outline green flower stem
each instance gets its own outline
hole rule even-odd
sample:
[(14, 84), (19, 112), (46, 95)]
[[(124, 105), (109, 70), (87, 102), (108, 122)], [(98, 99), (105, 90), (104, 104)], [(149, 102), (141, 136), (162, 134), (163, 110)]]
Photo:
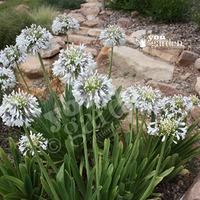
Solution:
[(142, 196), (139, 200), (146, 200), (149, 196), (154, 188), (154, 185), (156, 181), (157, 177), (159, 174), (161, 164), (163, 160), (164, 152), (166, 145), (167, 139), (167, 137), (163, 143), (159, 159), (156, 167), (155, 174), (152, 179), (148, 187)]
[(112, 71), (113, 59), (113, 53), (114, 47), (111, 47), (111, 50), (109, 60), (109, 78), (111, 78)]
[(56, 192), (52, 183), (48, 174), (48, 173), (44, 167), (42, 162), (39, 156), (38, 152), (33, 143), (29, 134), (28, 130), (26, 126), (24, 126), (24, 130), (26, 135), (27, 136), (33, 150), (36, 157), (38, 163), (40, 167), (41, 171), (47, 182), (50, 188), (55, 200), (59, 200), (59, 198)]
[(45, 69), (45, 67), (40, 53), (38, 51), (38, 55), (41, 66), (41, 68), (43, 72), (44, 79), (47, 87), (50, 93), (52, 93), (52, 90), (50, 85), (51, 85), (49, 78)]
[(67, 39), (65, 42), (65, 43), (69, 49), (69, 36), (67, 32), (66, 36), (66, 40)]
[(98, 169), (99, 171), (98, 156), (98, 148), (96, 136), (96, 128), (95, 113), (95, 108), (93, 105), (92, 110), (92, 117), (93, 133), (93, 149), (95, 161), (95, 167), (96, 171), (95, 169), (96, 175), (96, 190), (98, 191), (97, 194), (97, 200), (100, 200), (99, 185), (99, 173)]
[(139, 134), (139, 113), (137, 108), (136, 111), (136, 133)]
[(54, 99), (55, 101), (55, 103), (58, 107), (60, 111), (63, 118), (63, 119), (67, 119), (66, 118), (64, 111), (62, 109), (62, 104), (58, 99), (56, 95), (51, 86), (51, 83), (47, 73), (45, 69), (43, 61), (40, 53), (38, 51), (38, 55), (41, 66), (43, 72), (44, 80), (45, 78), (46, 87), (47, 87), (50, 94)]
[(82, 108), (81, 106), (80, 109), (80, 119), (82, 130), (82, 134), (84, 149), (84, 153), (86, 168), (87, 176), (88, 181), (89, 179), (90, 172), (89, 169), (89, 164), (88, 155), (87, 142), (86, 133), (84, 119)]
[(21, 71), (17, 62), (15, 62), (16, 66), (17, 69), (25, 85), (28, 92), (30, 93), (30, 90), (27, 83), (26, 82), (26, 81)]
[(134, 106), (131, 112), (131, 128), (130, 133), (129, 144), (133, 143), (132, 142), (132, 138), (134, 133), (133, 129), (134, 117)]

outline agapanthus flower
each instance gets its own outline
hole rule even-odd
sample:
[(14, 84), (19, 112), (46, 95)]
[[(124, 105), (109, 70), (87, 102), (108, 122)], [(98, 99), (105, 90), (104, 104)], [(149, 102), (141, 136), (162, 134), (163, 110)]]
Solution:
[(114, 94), (114, 89), (110, 78), (109, 80), (106, 75), (98, 74), (97, 72), (93, 73), (91, 72), (89, 73), (81, 73), (77, 79), (74, 83), (73, 88), (73, 94), (77, 103), (81, 106), (83, 104), (88, 108), (93, 105), (94, 105), (98, 108), (104, 107), (111, 99), (111, 98)]
[(71, 31), (78, 30), (80, 26), (78, 21), (75, 19), (65, 14), (61, 14), (63, 15), (58, 15), (53, 21), (52, 28), (52, 32), (56, 35), (63, 34), (67, 34), (68, 31)]
[(16, 80), (15, 76), (14, 71), (8, 68), (2, 67), (0, 67), (0, 86), (3, 91), (5, 91), (5, 90), (14, 88), (16, 84)]
[[(32, 141), (34, 146), (39, 153), (42, 150), (40, 149), (45, 150), (47, 149), (48, 141), (43, 137), (41, 133), (33, 133), (31, 130), (30, 133), (30, 137)], [(27, 136), (25, 134), (23, 137), (22, 135), (19, 141), (19, 150), (23, 156), (26, 156), (28, 154), (32, 155), (33, 157), (34, 155), (35, 154), (33, 149), (31, 145)]]
[(173, 115), (175, 114), (179, 117), (186, 118), (188, 114), (193, 108), (195, 106), (199, 106), (200, 104), (200, 102), (197, 96), (193, 95), (187, 96), (180, 95), (176, 95), (172, 97), (165, 97), (157, 101), (156, 106), (156, 114), (160, 114)]
[(81, 72), (90, 71), (96, 68), (96, 64), (94, 60), (93, 59), (91, 54), (85, 52), (85, 47), (82, 45), (76, 47), (73, 45), (63, 51), (62, 49), (59, 55), (59, 59), (53, 64), (53, 73), (54, 75), (59, 77), (65, 84), (67, 83), (72, 84), (73, 82), (78, 76)]
[(180, 118), (176, 118), (178, 117), (175, 115), (174, 116), (170, 115), (163, 115), (158, 118), (158, 116), (154, 122), (150, 122), (148, 126), (147, 127), (147, 131), (149, 135), (159, 136), (162, 137), (162, 141), (163, 141), (168, 137), (174, 137), (173, 139), (174, 143), (177, 143), (177, 140), (181, 140), (185, 139), (187, 131), (187, 126), (185, 122)]
[(28, 53), (35, 54), (39, 52), (40, 50), (48, 48), (50, 44), (50, 40), (52, 37), (51, 33), (45, 28), (43, 28), (34, 24), (32, 24), (31, 27), (28, 27), (22, 30), (21, 34), (16, 38), (16, 43), (20, 50), (23, 50)]
[(127, 88), (126, 91), (123, 92), (121, 96), (125, 106), (128, 108), (126, 109), (132, 110), (135, 105), (137, 102), (139, 98), (139, 96), (138, 92), (137, 87), (131, 86)]
[(100, 36), (100, 40), (102, 40), (105, 46), (113, 47), (115, 46), (124, 45), (126, 40), (125, 37), (125, 33), (123, 29), (116, 25), (109, 25), (106, 29), (101, 32)]
[(37, 98), (33, 96), (30, 94), (24, 92), (19, 89), (18, 92), (13, 91), (12, 93), (8, 95), (6, 93), (3, 97), (2, 105), (0, 107), (0, 116), (5, 124), (5, 125), (10, 126), (16, 126), (20, 127), (24, 125), (26, 126), (30, 126), (30, 125), (34, 120), (35, 118), (40, 116), (41, 112)]
[(15, 63), (19, 64), (23, 62), (24, 62), (24, 61), (26, 57), (26, 55), (23, 49), (21, 50), (16, 46), (18, 45), (12, 46), (13, 45), (9, 46), (5, 46), (7, 47), (5, 49), (0, 51), (0, 62), (3, 66), (4, 67), (8, 68), (9, 67), (13, 67), (17, 64)]
[(122, 95), (122, 99), (127, 108), (131, 110), (133, 109), (133, 107), (138, 109), (141, 112), (145, 112), (149, 113), (154, 112), (156, 107), (155, 108), (156, 103), (161, 97), (162, 96), (160, 91), (152, 88), (150, 86), (146, 86), (136, 85), (128, 88)]

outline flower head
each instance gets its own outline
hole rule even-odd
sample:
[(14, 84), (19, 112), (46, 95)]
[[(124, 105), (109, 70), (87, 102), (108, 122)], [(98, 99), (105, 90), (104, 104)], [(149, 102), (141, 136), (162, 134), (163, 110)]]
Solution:
[[(40, 149), (46, 150), (47, 148), (48, 143), (47, 140), (43, 137), (41, 133), (33, 133), (31, 130), (30, 132), (30, 137), (33, 143), (33, 144), (38, 151), (39, 153), (40, 151)], [(26, 156), (27, 154), (31, 154), (33, 157), (34, 153), (34, 152), (27, 136), (22, 136), (19, 141), (19, 149), (22, 155), (23, 153), (23, 156)]]
[(125, 33), (123, 29), (116, 25), (109, 25), (106, 29), (101, 32), (100, 37), (100, 38), (103, 42), (105, 46), (108, 46), (113, 47), (119, 45), (124, 45), (126, 40), (125, 39)]
[(25, 60), (26, 56), (26, 55), (23, 50), (20, 50), (16, 45), (14, 46), (6, 46), (6, 48), (5, 49), (0, 51), (0, 62), (3, 66), (4, 67), (8, 68), (9, 67), (14, 67), (16, 63), (19, 64)]
[(52, 32), (56, 35), (63, 34), (67, 34), (68, 31), (73, 30), (71, 31), (76, 30), (78, 30), (80, 26), (78, 21), (75, 19), (65, 14), (64, 14), (57, 16), (54, 20), (52, 26)]
[(5, 90), (14, 88), (16, 84), (16, 80), (15, 75), (13, 71), (14, 70), (8, 69), (10, 68), (0, 67), (0, 86), (3, 91), (5, 91)]
[(28, 28), (23, 29), (21, 33), (16, 39), (16, 43), (20, 50), (23, 50), (28, 53), (35, 54), (39, 52), (39, 51), (43, 49), (47, 49), (50, 43), (50, 40), (52, 37), (51, 33), (45, 28), (43, 28), (34, 24), (32, 24), (30, 28), (26, 27)]
[(135, 105), (137, 102), (139, 98), (139, 96), (138, 92), (137, 87), (131, 86), (128, 88), (127, 89), (127, 90), (123, 92), (121, 96), (125, 106), (130, 110), (132, 110)]
[(77, 79), (74, 83), (73, 90), (73, 94), (77, 103), (80, 105), (86, 105), (87, 108), (93, 105), (94, 105), (98, 108), (103, 107), (111, 100), (111, 98), (114, 94), (114, 89), (112, 85), (111, 80), (107, 78), (107, 76), (96, 73), (98, 72), (93, 73), (91, 72), (89, 73), (81, 73)]
[(149, 86), (146, 86), (136, 85), (128, 88), (122, 95), (122, 99), (128, 109), (132, 110), (134, 106), (136, 108), (141, 112), (145, 112), (150, 113), (154, 111), (155, 109), (155, 105), (158, 100), (159, 99), (161, 98), (161, 94), (159, 90), (154, 89)]
[(73, 45), (65, 50), (61, 50), (61, 51), (59, 55), (59, 59), (56, 61), (55, 62), (53, 68), (53, 73), (54, 75), (59, 77), (64, 83), (69, 83), (71, 84), (78, 76), (81, 72), (89, 71), (93, 70), (96, 66), (96, 64), (93, 59), (91, 54), (86, 53), (85, 51), (85, 47), (82, 45), (76, 47)]
[(176, 115), (172, 116), (173, 115), (168, 116), (164, 115), (158, 118), (153, 122), (149, 123), (149, 124), (147, 127), (147, 131), (149, 135), (154, 135), (164, 137), (162, 138), (163, 142), (166, 138), (166, 137), (170, 137), (173, 136), (174, 138), (173, 140), (175, 144), (177, 142), (175, 141), (182, 139), (182, 140), (185, 139), (187, 132), (187, 128), (186, 124), (181, 118), (177, 118), (177, 116)]
[(34, 118), (39, 117), (41, 113), (41, 108), (40, 110), (38, 102), (36, 98), (36, 97), (33, 96), (27, 93), (23, 92), (19, 89), (18, 92), (13, 91), (11, 94), (7, 95), (5, 94), (3, 98), (2, 104), (0, 107), (0, 116), (5, 124), (5, 125), (10, 126), (16, 126), (20, 127), (24, 125), (29, 126), (32, 121), (33, 123), (34, 119)]

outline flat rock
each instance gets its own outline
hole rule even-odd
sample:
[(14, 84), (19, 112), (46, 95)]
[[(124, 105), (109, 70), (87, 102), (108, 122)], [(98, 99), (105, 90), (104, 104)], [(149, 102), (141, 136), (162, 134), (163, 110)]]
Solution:
[(151, 78), (151, 79), (159, 81), (163, 80), (171, 80), (173, 76), (174, 68), (174, 66), (170, 64), (152, 57), (145, 55), (141, 52), (135, 49), (129, 47), (123, 46), (119, 47), (115, 47), (114, 50), (113, 64), (116, 66), (121, 68), (122, 70), (126, 68), (130, 70), (129, 71), (133, 72), (134, 71), (135, 72), (137, 77), (146, 78)]
[(83, 22), (83, 26), (84, 25), (88, 27), (94, 27), (98, 25), (99, 24), (99, 20), (97, 19), (93, 19), (89, 20), (85, 20), (87, 21)]
[(159, 48), (161, 49), (157, 48), (146, 47), (142, 49), (143, 51), (144, 52), (152, 56), (158, 57), (159, 58), (168, 62), (174, 63), (178, 61), (179, 56), (183, 50), (182, 48), (170, 48), (172, 49)]
[(195, 90), (198, 94), (200, 97), (200, 77), (197, 77), (197, 80), (195, 86)]
[(100, 33), (101, 33), (102, 29), (92, 28), (93, 29), (89, 29), (88, 34), (89, 36), (98, 37), (99, 37)]
[(184, 197), (183, 196), (183, 200), (200, 200), (200, 174), (196, 179), (193, 184), (186, 193)]
[(81, 35), (71, 34), (69, 36), (69, 41), (75, 44), (87, 44), (85, 45), (94, 44), (96, 41), (96, 39), (92, 37), (85, 36)]
[(127, 27), (131, 26), (132, 22), (129, 18), (121, 17), (123, 18), (119, 18), (117, 22), (117, 25), (121, 27), (122, 28), (129, 28)]
[(200, 68), (200, 58), (198, 58), (195, 62), (194, 67), (199, 70)]
[(63, 45), (61, 45), (62, 38), (58, 37), (55, 37), (51, 40), (49, 48), (41, 51), (41, 54), (42, 58), (49, 58), (53, 57), (58, 54), (63, 47)]
[(178, 60), (178, 64), (182, 66), (189, 66), (195, 63), (196, 59), (199, 58), (199, 55), (196, 53), (186, 50), (184, 50), (181, 54)]
[[(43, 77), (43, 73), (42, 71), (40, 62), (37, 56), (35, 56), (29, 55), (26, 60), (25, 62), (20, 65), (20, 68), (25, 75), (30, 79), (37, 79)], [(43, 60), (44, 65), (47, 71), (48, 73), (53, 62), (53, 60), (51, 59), (47, 59)]]
[(100, 65), (102, 65), (100, 64), (108, 60), (110, 51), (110, 48), (108, 47), (102, 47), (102, 48), (98, 55), (96, 61), (97, 59), (97, 64)]
[(78, 23), (81, 23), (85, 21), (86, 19), (84, 15), (80, 13), (71, 13), (71, 12), (67, 15), (74, 18), (80, 22)]
[(197, 106), (193, 108), (191, 112), (191, 116), (193, 120), (199, 120), (200, 118), (200, 107), (197, 107)]
[(81, 13), (87, 17), (88, 16), (93, 16), (95, 17), (99, 14), (100, 10), (100, 9), (102, 5), (101, 3), (91, 2), (93, 3), (87, 3), (81, 4), (81, 10), (80, 8)]
[(139, 45), (139, 40), (143, 38), (146, 34), (147, 31), (143, 29), (142, 30), (138, 30), (132, 33), (130, 33), (132, 34), (126, 37), (127, 43), (134, 45), (136, 47), (140, 46)]
[(84, 36), (88, 35), (88, 31), (91, 29), (88, 27), (80, 27), (80, 28), (76, 33), (76, 34), (81, 35), (86, 35)]
[(159, 82), (157, 81), (151, 80), (147, 82), (148, 85), (155, 89), (157, 89), (161, 91), (161, 92), (167, 96), (172, 96), (180, 94), (182, 94), (182, 93), (178, 91), (175, 87), (169, 84)]

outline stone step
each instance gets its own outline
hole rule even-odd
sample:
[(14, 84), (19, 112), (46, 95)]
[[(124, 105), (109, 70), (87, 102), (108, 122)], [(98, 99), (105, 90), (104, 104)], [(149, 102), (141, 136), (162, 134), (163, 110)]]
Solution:
[(122, 47), (115, 47), (114, 50), (113, 64), (117, 67), (121, 68), (121, 70), (127, 70), (127, 69), (131, 72), (135, 72), (137, 78), (149, 78), (154, 80), (163, 81), (171, 80), (173, 77), (174, 67), (173, 65), (160, 60), (153, 57), (148, 56), (139, 51), (139, 50), (124, 46), (120, 46)]
[(76, 44), (79, 44), (77, 45), (81, 44), (90, 45), (98, 43), (98, 40), (96, 38), (82, 35), (74, 34), (70, 34), (69, 37), (69, 42)]
[(76, 34), (81, 35), (95, 37), (99, 37), (102, 30), (103, 29), (95, 28), (81, 27), (80, 28), (78, 32), (76, 32)]
[[(38, 57), (36, 56), (29, 55), (26, 59), (26, 61), (20, 65), (20, 68), (23, 73), (30, 79), (37, 79), (43, 77), (43, 71), (42, 71), (40, 62)], [(43, 59), (43, 61), (46, 71), (49, 72), (50, 68), (51, 68), (54, 61), (53, 59)]]

